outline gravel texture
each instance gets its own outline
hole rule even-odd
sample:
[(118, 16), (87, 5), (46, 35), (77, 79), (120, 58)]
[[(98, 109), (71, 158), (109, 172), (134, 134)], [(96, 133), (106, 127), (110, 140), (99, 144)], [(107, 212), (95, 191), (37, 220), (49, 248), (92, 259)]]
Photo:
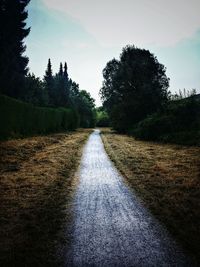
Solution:
[(159, 223), (143, 206), (137, 196), (133, 194), (124, 183), (122, 178), (108, 157), (104, 149), (99, 130), (95, 130), (90, 136), (88, 141), (84, 149), (80, 169), (80, 182), (74, 200), (74, 223), (71, 230), (72, 238), (72, 242), (66, 258), (66, 266), (122, 266), (137, 266), (135, 267), (152, 266), (192, 266), (191, 262), (185, 257), (181, 250), (165, 229)]

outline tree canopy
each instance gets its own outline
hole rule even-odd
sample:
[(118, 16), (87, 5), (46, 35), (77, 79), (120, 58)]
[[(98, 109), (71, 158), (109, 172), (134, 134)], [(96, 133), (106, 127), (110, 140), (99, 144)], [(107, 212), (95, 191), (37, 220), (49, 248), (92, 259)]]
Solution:
[(143, 119), (148, 115), (153, 113), (160, 109), (168, 100), (168, 94), (169, 80), (166, 75), (166, 70), (164, 66), (158, 62), (157, 58), (151, 53), (148, 50), (136, 48), (135, 46), (126, 46), (122, 51), (119, 60), (114, 59), (108, 62), (103, 71), (103, 79), (104, 77), (103, 85), (100, 91), (101, 97), (103, 101), (103, 104), (110, 116), (113, 127), (118, 130), (123, 132), (126, 131), (136, 123)]
[(1, 19), (0, 28), (0, 83), (0, 89), (2, 93), (19, 98), (23, 94), (24, 82), (24, 78), (28, 70), (27, 66), (28, 62), (28, 58), (25, 56), (23, 54), (26, 48), (23, 42), (25, 37), (29, 34), (30, 30), (29, 28), (26, 28), (26, 21), (28, 14), (26, 10), (29, 0), (5, 0), (0, 2), (0, 15)]

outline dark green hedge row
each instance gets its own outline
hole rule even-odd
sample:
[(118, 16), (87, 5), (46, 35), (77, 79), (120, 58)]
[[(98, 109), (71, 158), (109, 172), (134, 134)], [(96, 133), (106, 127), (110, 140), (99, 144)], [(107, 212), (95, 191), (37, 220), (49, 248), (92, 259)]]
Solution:
[(16, 137), (32, 135), (37, 134), (46, 134), (54, 132), (70, 130), (77, 128), (79, 122), (79, 118), (77, 112), (71, 109), (57, 108), (58, 109), (52, 108), (36, 107), (30, 104), (22, 102), (12, 98), (0, 94), (0, 139), (6, 139), (10, 137)]
[(191, 98), (180, 101), (174, 101), (169, 104), (165, 110), (159, 113), (156, 113), (148, 117), (133, 127), (133, 129), (129, 132), (139, 139), (156, 141), (176, 143), (186, 145), (200, 145), (200, 101), (194, 98)]

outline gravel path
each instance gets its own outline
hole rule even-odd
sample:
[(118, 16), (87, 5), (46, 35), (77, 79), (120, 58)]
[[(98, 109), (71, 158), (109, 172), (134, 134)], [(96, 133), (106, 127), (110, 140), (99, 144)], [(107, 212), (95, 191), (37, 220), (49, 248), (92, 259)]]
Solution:
[(142, 205), (138, 199), (127, 187), (124, 183), (122, 178), (108, 157), (106, 153), (98, 130), (95, 130), (90, 136), (83, 153), (80, 169), (80, 183), (77, 190), (74, 201), (74, 207), (75, 217), (72, 232), (72, 244), (67, 255), (66, 266), (122, 266), (134, 266), (138, 267), (147, 266), (192, 266), (184, 257), (176, 244), (169, 236), (167, 232), (158, 222)]

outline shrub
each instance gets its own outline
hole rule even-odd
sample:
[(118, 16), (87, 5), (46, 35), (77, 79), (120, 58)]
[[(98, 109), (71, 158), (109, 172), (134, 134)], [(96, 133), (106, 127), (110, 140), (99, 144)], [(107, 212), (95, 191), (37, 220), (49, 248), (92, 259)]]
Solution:
[(147, 140), (157, 141), (170, 142), (179, 144), (194, 145), (200, 145), (200, 104), (199, 100), (192, 97), (189, 98), (177, 101), (172, 101), (162, 112), (156, 113), (148, 117), (144, 120), (135, 125), (130, 132), (132, 134), (137, 138)]
[(58, 108), (56, 109), (52, 108), (36, 107), (30, 104), (2, 95), (0, 95), (0, 139), (6, 139), (9, 137), (16, 137), (32, 135), (37, 134), (47, 134), (53, 132), (71, 130), (75, 129), (78, 125), (79, 118), (77, 112), (71, 109)]

